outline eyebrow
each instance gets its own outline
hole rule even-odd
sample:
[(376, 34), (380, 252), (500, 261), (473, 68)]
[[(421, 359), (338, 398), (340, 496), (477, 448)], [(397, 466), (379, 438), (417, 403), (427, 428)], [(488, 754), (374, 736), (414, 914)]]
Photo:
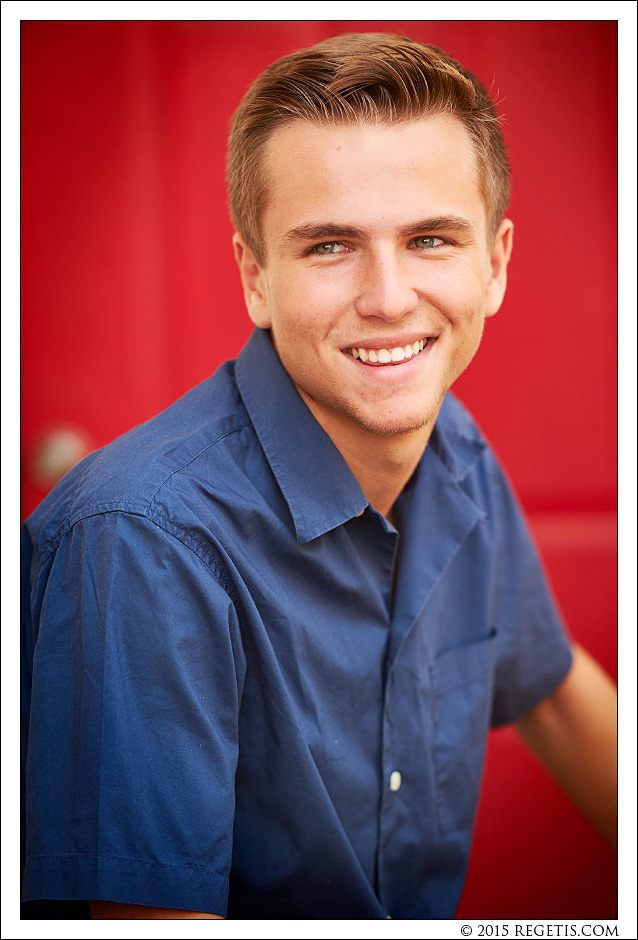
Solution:
[[(281, 237), (280, 242), (284, 244), (300, 241), (310, 241), (331, 240), (343, 238), (368, 240), (370, 234), (367, 230), (337, 223), (325, 222), (305, 224), (292, 228)], [(419, 220), (399, 229), (399, 236), (406, 237), (426, 232), (449, 231), (461, 234), (476, 234), (476, 225), (470, 220), (455, 216), (443, 216)]]
[(302, 225), (294, 228), (285, 233), (281, 239), (282, 244), (299, 241), (311, 241), (341, 238), (364, 239), (368, 237), (368, 233), (364, 230), (351, 226), (327, 222), (319, 222)]
[(476, 224), (470, 220), (461, 217), (451, 216), (445, 217), (437, 217), (420, 220), (413, 224), (403, 227), (399, 230), (399, 234), (404, 237), (420, 234), (426, 231), (430, 233), (443, 230), (460, 234), (476, 234), (477, 230)]

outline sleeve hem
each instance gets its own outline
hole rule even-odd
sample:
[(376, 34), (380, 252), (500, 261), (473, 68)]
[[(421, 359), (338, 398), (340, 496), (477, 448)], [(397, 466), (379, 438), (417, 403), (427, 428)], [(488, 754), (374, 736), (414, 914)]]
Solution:
[(43, 899), (58, 900), (101, 900), (196, 911), (226, 916), (228, 900), (228, 874), (222, 872), (112, 856), (38, 856), (27, 859), (22, 901)]
[(565, 679), (571, 668), (573, 660), (571, 648), (565, 644), (556, 668), (551, 675), (538, 682), (523, 692), (511, 697), (502, 694), (499, 702), (494, 705), (491, 724), (493, 728), (517, 721), (551, 695)]

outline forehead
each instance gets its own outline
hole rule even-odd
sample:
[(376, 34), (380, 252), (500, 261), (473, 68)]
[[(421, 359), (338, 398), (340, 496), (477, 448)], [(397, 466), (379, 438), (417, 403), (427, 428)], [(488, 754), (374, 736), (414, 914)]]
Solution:
[(363, 123), (351, 125), (318, 125), (298, 120), (277, 129), (268, 142), (264, 155), (264, 168), (268, 192), (261, 225), (266, 241), (279, 237), (285, 228), (322, 220), (375, 228), (393, 225), (402, 226), (412, 218), (443, 216), (469, 217), (478, 229), (485, 229), (485, 212), (480, 190), (476, 156), (469, 134), (459, 119), (451, 115), (439, 114), (416, 121), (389, 125)]

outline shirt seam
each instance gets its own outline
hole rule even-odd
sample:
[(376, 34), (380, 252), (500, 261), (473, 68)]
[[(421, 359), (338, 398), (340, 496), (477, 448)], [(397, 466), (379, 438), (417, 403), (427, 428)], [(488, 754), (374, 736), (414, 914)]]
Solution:
[(209, 449), (232, 434), (242, 430), (249, 425), (246, 421), (242, 421), (239, 425), (221, 434), (203, 447), (194, 455), (178, 467), (168, 473), (149, 499), (129, 501), (123, 498), (110, 499), (84, 507), (75, 514), (71, 513), (66, 517), (56, 533), (43, 540), (42, 564), (56, 551), (63, 538), (80, 522), (93, 516), (108, 512), (121, 512), (132, 515), (147, 516), (148, 511), (156, 500), (160, 491), (175, 473), (180, 472)]
[(80, 523), (94, 516), (114, 512), (121, 512), (128, 515), (144, 516), (146, 513), (144, 504), (125, 504), (119, 501), (108, 501), (96, 504), (87, 507), (75, 517), (67, 517), (56, 533), (43, 540), (40, 568), (45, 564), (47, 560), (58, 548), (63, 539)]
[(49, 558), (58, 548), (63, 539), (78, 525), (96, 516), (117, 513), (127, 516), (134, 516), (145, 519), (154, 526), (177, 540), (199, 558), (211, 572), (220, 587), (235, 601), (237, 600), (234, 589), (215, 560), (213, 551), (204, 547), (198, 540), (193, 538), (185, 529), (172, 523), (157, 510), (153, 511), (148, 504), (135, 507), (110, 502), (88, 507), (84, 512), (63, 528), (50, 543), (44, 545), (45, 550), (39, 567), (40, 571)]
[(148, 512), (144, 514), (144, 518), (159, 529), (177, 540), (196, 555), (208, 568), (221, 588), (227, 593), (236, 605), (239, 599), (232, 585), (216, 560), (214, 551), (195, 538), (183, 527), (166, 519), (158, 510), (153, 511), (149, 508)]
[(237, 433), (249, 425), (247, 422), (242, 422), (238, 427), (234, 427), (219, 436), (207, 444), (199, 451), (179, 466), (169, 472), (159, 485), (149, 500), (147, 506), (149, 510), (156, 501), (160, 491), (174, 475), (181, 472), (192, 463), (204, 454), (208, 450), (226, 438), (233, 434)]

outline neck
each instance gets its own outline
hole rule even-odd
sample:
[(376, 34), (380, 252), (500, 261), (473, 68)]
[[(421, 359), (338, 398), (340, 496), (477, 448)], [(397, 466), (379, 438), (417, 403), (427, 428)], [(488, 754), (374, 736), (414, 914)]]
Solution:
[(393, 505), (414, 472), (425, 450), (434, 426), (435, 417), (425, 426), (412, 431), (394, 435), (375, 434), (349, 420), (331, 419), (314, 407), (314, 402), (302, 395), (316, 418), (342, 455), (361, 487), (371, 506), (390, 519)]
[(354, 453), (346, 453), (343, 449), (339, 448), (350, 469), (357, 480), (370, 504), (383, 515), (393, 520), (391, 512), (395, 502), (415, 470), (427, 444), (427, 440), (421, 443), (417, 449), (404, 446), (393, 440), (390, 447), (387, 442), (375, 442), (365, 451)]

